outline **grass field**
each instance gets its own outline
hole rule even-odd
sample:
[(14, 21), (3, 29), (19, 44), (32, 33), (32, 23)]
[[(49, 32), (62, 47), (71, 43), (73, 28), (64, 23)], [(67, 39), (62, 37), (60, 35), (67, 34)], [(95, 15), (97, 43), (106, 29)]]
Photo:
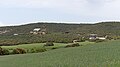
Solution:
[[(1, 46), (2, 48), (9, 49), (21, 48), (28, 49), (39, 48), (43, 48), (43, 45), (46, 43), (36, 43), (32, 44), (24, 44), (12, 46)], [(70, 43), (54, 43), (54, 46), (45, 47), (48, 49), (54, 47), (59, 47), (57, 48), (64, 47)], [(89, 44), (93, 44), (95, 42), (91, 42), (85, 41), (87, 42), (79, 42), (79, 44), (85, 45)]]
[[(12, 46), (2, 46), (2, 48), (10, 49), (19, 48), (29, 49), (36, 48), (42, 48), (45, 43), (35, 43), (33, 44), (24, 44)], [(67, 44), (59, 43), (53, 43), (55, 44), (54, 47), (65, 46)]]
[(120, 41), (111, 41), (107, 42), (97, 43), (94, 44), (77, 47), (69, 48), (62, 48), (50, 51), (48, 51), (41, 53), (26, 54), (20, 55), (15, 55), (1, 56), (0, 59), (0, 67), (120, 67)]

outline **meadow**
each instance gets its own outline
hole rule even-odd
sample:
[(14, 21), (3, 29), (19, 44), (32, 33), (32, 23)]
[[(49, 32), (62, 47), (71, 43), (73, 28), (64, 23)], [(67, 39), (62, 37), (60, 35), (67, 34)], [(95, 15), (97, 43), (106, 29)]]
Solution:
[[(109, 42), (104, 42), (96, 43), (88, 45), (81, 46), (77, 47), (63, 48), (58, 49), (54, 50), (52, 50), (40, 53), (24, 54), (12, 55), (0, 56), (0, 66), (3, 67), (120, 67), (120, 41), (107, 41)], [(84, 44), (86, 44), (85, 42)]]
[[(16, 48), (22, 48), (27, 50), (28, 49), (35, 49), (39, 48), (40, 49), (41, 47), (42, 49), (45, 43), (34, 43), (32, 44), (23, 44), (19, 45), (7, 46), (0, 46), (3, 48), (10, 50), (12, 50)], [(50, 49), (54, 47), (57, 48), (62, 48), (69, 44), (72, 44), (70, 43), (54, 43), (54, 46), (49, 46), (44, 48), (49, 49)], [(80, 44), (84, 45), (93, 44), (95, 42), (84, 41), (86, 42), (77, 42)]]

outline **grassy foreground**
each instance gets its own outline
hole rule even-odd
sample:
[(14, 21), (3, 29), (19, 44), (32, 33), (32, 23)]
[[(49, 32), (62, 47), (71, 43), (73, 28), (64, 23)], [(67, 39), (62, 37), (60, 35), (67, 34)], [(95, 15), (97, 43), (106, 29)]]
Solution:
[(109, 42), (106, 42), (94, 44), (83, 46), (71, 48), (63, 48), (50, 51), (48, 51), (41, 53), (26, 54), (22, 55), (12, 55), (4, 56), (0, 56), (0, 66), (3, 67), (120, 67), (120, 41), (113, 41)]

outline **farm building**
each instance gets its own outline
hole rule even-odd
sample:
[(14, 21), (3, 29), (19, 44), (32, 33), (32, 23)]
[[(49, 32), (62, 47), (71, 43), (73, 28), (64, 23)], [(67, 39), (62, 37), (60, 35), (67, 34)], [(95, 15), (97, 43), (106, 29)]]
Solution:
[(30, 33), (35, 34), (39, 34), (43, 35), (46, 34), (46, 28), (42, 29), (44, 28), (34, 28), (32, 32), (31, 30)]
[(97, 35), (98, 34), (90, 34), (89, 37), (90, 40), (95, 39), (96, 39)]
[(0, 31), (0, 34), (4, 34), (10, 32), (9, 30), (2, 30), (4, 31)]
[(20, 35), (18, 34), (12, 34), (15, 36)]
[(99, 40), (104, 40), (108, 37), (106, 36), (99, 36), (96, 34), (90, 34), (89, 37), (90, 40), (101, 39)]

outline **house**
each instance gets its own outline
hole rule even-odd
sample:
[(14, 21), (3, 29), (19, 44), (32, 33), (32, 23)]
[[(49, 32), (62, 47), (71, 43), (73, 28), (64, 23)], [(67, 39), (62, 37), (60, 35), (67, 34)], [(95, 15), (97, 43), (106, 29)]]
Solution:
[(105, 40), (107, 38), (103, 37), (96, 37), (96, 39)]
[(17, 36), (19, 34), (14, 34), (12, 35)]
[(98, 34), (90, 34), (89, 37), (90, 40), (95, 39), (96, 39), (97, 35)]
[(46, 28), (34, 28), (33, 31), (30, 31), (31, 34), (38, 34), (42, 35), (46, 34)]
[(89, 39), (92, 40), (100, 39), (101, 40), (105, 40), (107, 38), (107, 34), (106, 36), (99, 36), (96, 34), (90, 34), (90, 35)]
[(9, 30), (2, 30), (4, 31), (0, 31), (0, 34), (4, 34), (10, 32)]

